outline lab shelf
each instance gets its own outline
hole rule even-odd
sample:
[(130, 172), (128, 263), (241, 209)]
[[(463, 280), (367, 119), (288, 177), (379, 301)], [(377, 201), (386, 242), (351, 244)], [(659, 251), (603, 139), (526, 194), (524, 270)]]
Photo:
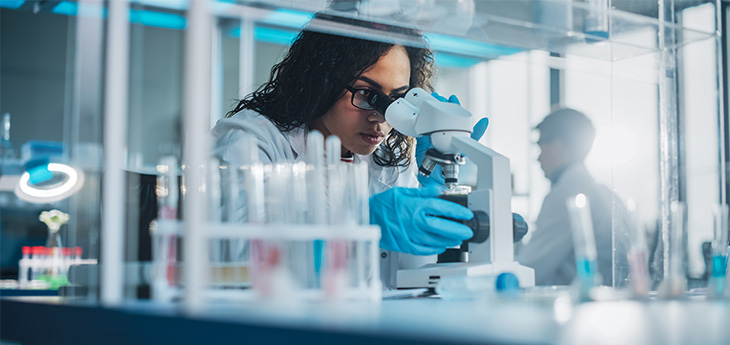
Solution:
[[(619, 61), (668, 49), (680, 48), (692, 43), (716, 37), (717, 33), (693, 29), (665, 20), (612, 8), (595, 6), (588, 2), (564, 0), (475, 0), (472, 7), (468, 1), (435, 1), (417, 8), (407, 8), (409, 2), (355, 1), (335, 8), (327, 7), (326, 1), (238, 0), (234, 2), (224, 1), (212, 1), (211, 9), (219, 18), (250, 19), (263, 26), (281, 28), (296, 33), (317, 13), (330, 16), (314, 25), (315, 29), (342, 35), (407, 44), (420, 44), (405, 36), (389, 31), (389, 27), (415, 28), (423, 31), (436, 50), (478, 59), (494, 59), (527, 49), (608, 61)], [(186, 6), (179, 2), (146, 0), (136, 4), (138, 9), (184, 16)], [(664, 47), (659, 44), (659, 37), (664, 37)]]
[[(389, 7), (378, 1), (362, 2), (355, 8), (342, 11), (325, 8), (320, 1), (282, 1), (268, 0), (260, 1), (238, 0), (235, 6), (220, 8), (219, 17), (241, 16), (271, 25), (291, 29), (301, 25), (316, 12), (329, 16), (313, 24), (314, 29), (338, 34), (377, 40), (390, 40), (399, 43), (418, 43), (409, 41), (408, 37), (391, 32), (387, 27), (404, 27), (421, 29), (431, 41), (446, 41), (448, 52), (483, 59), (492, 59), (524, 50), (537, 50), (566, 55), (610, 61), (617, 61), (657, 52), (663, 49), (677, 49), (692, 43), (717, 37), (715, 32), (706, 32), (689, 28), (670, 22), (613, 8), (602, 8), (582, 2), (559, 0), (503, 0), (475, 1), (472, 8), (458, 5), (466, 2), (434, 2), (431, 7), (410, 10), (397, 3)], [(664, 38), (664, 45), (659, 44), (660, 37)]]

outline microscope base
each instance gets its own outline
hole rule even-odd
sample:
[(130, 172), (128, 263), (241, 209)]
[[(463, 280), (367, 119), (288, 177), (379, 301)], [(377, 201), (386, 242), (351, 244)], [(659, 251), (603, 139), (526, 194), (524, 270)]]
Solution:
[(397, 272), (397, 288), (435, 288), (441, 277), (462, 276), (494, 276), (506, 272), (510, 272), (516, 275), (519, 280), (520, 287), (525, 288), (534, 286), (534, 269), (520, 265), (517, 261), (512, 262), (482, 263), (448, 263), (428, 264), (418, 268), (412, 269), (402, 269)]

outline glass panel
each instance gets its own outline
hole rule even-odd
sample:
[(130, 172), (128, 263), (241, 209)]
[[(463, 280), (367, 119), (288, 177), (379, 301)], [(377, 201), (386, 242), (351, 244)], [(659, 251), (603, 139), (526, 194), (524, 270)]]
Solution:
[[(405, 27), (422, 29), (435, 52), (436, 71), (434, 86), (440, 94), (456, 94), (476, 118), (488, 116), (492, 124), (481, 142), (510, 157), (513, 182), (512, 210), (521, 214), (535, 227), (543, 198), (552, 188), (538, 165), (535, 127), (550, 110), (550, 95), (558, 95), (559, 104), (585, 112), (596, 127), (597, 138), (585, 165), (596, 180), (616, 194), (611, 205), (614, 286), (624, 286), (627, 267), (621, 251), (627, 232), (617, 224), (630, 198), (640, 207), (639, 227), (646, 228), (653, 255), (655, 288), (663, 271), (661, 234), (670, 228), (669, 202), (685, 201), (688, 211), (688, 276), (699, 281), (706, 270), (700, 247), (711, 238), (710, 205), (724, 200), (724, 168), (719, 115), (717, 42), (714, 3), (707, 1), (674, 1), (670, 2), (525, 0), (433, 1), (419, 8), (414, 1), (253, 1), (210, 1), (215, 29), (211, 43), (211, 111), (200, 114), (211, 127), (243, 97), (268, 80), (271, 67), (281, 59), (298, 32), (318, 12), (324, 15), (310, 23), (310, 28), (330, 33), (405, 44), (421, 44), (388, 28)], [(70, 246), (83, 248), (83, 258), (98, 259), (101, 219), (102, 60), (105, 19), (101, 1), (70, 2), (2, 2), (0, 76), (0, 113), (10, 113), (10, 139), (15, 155), (3, 157), (0, 179), (2, 278), (11, 278), (17, 273), (23, 245), (43, 245), (46, 239), (46, 226), (36, 220), (40, 211), (56, 207), (72, 215), (60, 238)], [(184, 199), (186, 182), (182, 177), (186, 102), (186, 31), (189, 26), (188, 1), (132, 1), (130, 20), (129, 132), (126, 149), (127, 182), (126, 297), (147, 298), (149, 281), (138, 280), (139, 272), (149, 272), (153, 255), (152, 220), (160, 216), (158, 180), (165, 159), (171, 185)], [(22, 145), (34, 139), (62, 143), (60, 158), (85, 172), (84, 187), (68, 199), (46, 204), (31, 204), (17, 199), (12, 189), (23, 168)], [(182, 246), (173, 230), (162, 246), (177, 251), (164, 257), (176, 265), (183, 257)], [(88, 295), (95, 295), (98, 277), (94, 268), (84, 272)], [(165, 215), (172, 219), (182, 218), (179, 201), (169, 206), (178, 210)], [(224, 240), (206, 247), (229, 247)], [(178, 267), (162, 264), (176, 275)], [(87, 295), (82, 289), (68, 294)]]
[[(103, 28), (100, 2), (86, 1), (76, 3), (11, 1), (1, 3), (2, 64), (0, 75), (2, 113), (9, 114), (10, 141), (15, 153), (0, 158), (2, 169), (0, 173), (0, 232), (3, 254), (2, 277), (9, 278), (23, 268), (25, 288), (49, 288), (69, 296), (94, 296), (98, 278), (94, 266), (99, 256), (101, 144), (101, 65)], [(39, 213), (54, 208), (68, 214), (68, 220), (58, 231), (59, 236), (49, 236), (48, 227), (39, 221)], [(25, 258), (21, 251), (22, 246), (36, 246)], [(71, 264), (83, 264), (83, 269), (67, 271)], [(46, 237), (60, 238), (60, 242), (46, 241)], [(22, 176), (30, 176), (25, 183)], [(79, 286), (69, 286), (69, 281)]]

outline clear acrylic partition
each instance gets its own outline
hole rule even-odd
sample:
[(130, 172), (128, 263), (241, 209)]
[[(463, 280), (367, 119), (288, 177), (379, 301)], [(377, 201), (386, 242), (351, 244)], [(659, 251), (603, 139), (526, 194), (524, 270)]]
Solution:
[[(254, 35), (276, 32), (295, 32), (318, 12), (361, 20), (346, 24), (318, 19), (309, 27), (326, 32), (409, 44), (407, 38), (382, 32), (377, 24), (416, 27), (423, 30), (436, 52), (437, 74), (435, 84), (437, 91), (459, 95), (463, 104), (475, 114), (490, 116), (490, 129), (483, 142), (510, 157), (513, 168), (514, 188), (513, 209), (534, 222), (549, 185), (536, 162), (535, 134), (532, 129), (555, 103), (584, 111), (593, 121), (598, 133), (595, 145), (587, 160), (587, 165), (594, 178), (614, 192), (613, 224), (614, 281), (605, 283), (624, 288), (628, 281), (628, 264), (624, 256), (632, 243), (635, 229), (642, 229), (647, 240), (653, 287), (657, 288), (665, 269), (662, 233), (669, 231), (671, 201), (685, 201), (688, 206), (687, 273), (691, 286), (701, 286), (706, 268), (702, 245), (712, 237), (711, 205), (724, 201), (724, 161), (719, 74), (716, 2), (669, 1), (651, 4), (619, 1), (493, 1), (468, 2), (435, 1), (420, 9), (405, 2), (366, 1), (341, 3), (328, 7), (323, 1), (240, 1), (244, 20), (255, 20)], [(550, 88), (557, 71), (559, 80), (551, 99)], [(627, 209), (635, 210), (638, 220), (628, 219)]]
[[(2, 54), (0, 77), (0, 112), (10, 115), (10, 143), (13, 153), (5, 151), (0, 159), (0, 236), (2, 259), (2, 279), (16, 279), (21, 268), (28, 269), (26, 288), (59, 289), (61, 296), (97, 296), (98, 272), (95, 267), (99, 254), (101, 219), (100, 202), (102, 151), (102, 132), (103, 14), (101, 1), (57, 2), (47, 3), (36, 1), (2, 1), (0, 5)], [(25, 168), (25, 162), (47, 158), (49, 163), (66, 165), (83, 174), (83, 183), (69, 195), (53, 196), (53, 186), (71, 179), (55, 173), (50, 181), (37, 187), (43, 190), (38, 198), (30, 199), (13, 192)], [(46, 249), (49, 230), (39, 219), (40, 212), (56, 209), (69, 215), (68, 222), (61, 226), (58, 233), (62, 250)], [(23, 260), (22, 247), (36, 247), (42, 250), (28, 253), (28, 257), (39, 255), (33, 265)], [(39, 264), (41, 259), (53, 262), (53, 273), (43, 271)], [(84, 270), (65, 272), (72, 263), (84, 265)], [(77, 287), (68, 284), (75, 279), (82, 282)]]
[[(586, 164), (596, 180), (614, 191), (614, 250), (619, 251), (628, 230), (618, 225), (622, 206), (634, 199), (639, 212), (639, 227), (646, 230), (655, 285), (661, 280), (664, 265), (661, 234), (669, 229), (670, 202), (683, 200), (688, 206), (688, 276), (699, 281), (706, 270), (701, 246), (712, 237), (711, 205), (725, 200), (723, 129), (716, 1), (666, 1), (662, 2), (537, 0), (413, 1), (240, 0), (207, 2), (197, 10), (209, 15), (214, 29), (205, 44), (210, 44), (210, 102), (201, 113), (204, 125), (195, 132), (200, 137), (242, 97), (267, 80), (271, 66), (283, 56), (287, 47), (316, 12), (353, 19), (349, 21), (318, 19), (309, 25), (315, 30), (406, 44), (415, 43), (382, 28), (404, 26), (422, 29), (435, 52), (437, 71), (434, 85), (438, 92), (458, 95), (464, 106), (477, 116), (489, 116), (491, 125), (482, 142), (511, 158), (514, 184), (513, 209), (533, 224), (549, 185), (536, 161), (535, 126), (555, 103), (585, 111), (597, 128), (598, 137)], [(180, 239), (184, 226), (174, 219), (199, 219), (206, 214), (181, 208), (182, 203), (162, 200), (175, 187), (182, 198), (207, 198), (206, 194), (190, 193), (184, 170), (192, 140), (184, 144), (189, 97), (185, 95), (191, 71), (186, 63), (192, 14), (187, 10), (196, 2), (140, 0), (129, 3), (129, 57), (128, 134), (125, 149), (126, 202), (121, 210), (104, 212), (125, 212), (124, 295), (127, 299), (150, 298), (154, 285), (156, 250), (167, 247), (163, 268), (177, 279), (184, 273), (177, 265), (185, 255)], [(68, 160), (83, 167), (87, 175), (84, 189), (61, 204), (71, 214), (66, 241), (84, 247), (84, 258), (98, 259), (102, 219), (101, 199), (102, 63), (105, 33), (102, 1), (62, 1), (37, 13), (51, 16), (37, 25), (49, 25), (64, 18), (54, 32), (64, 31), (67, 45), (56, 50), (58, 58), (64, 57), (62, 98), (54, 102), (54, 114), (63, 114), (63, 137), (48, 135), (49, 140), (62, 140), (68, 147)], [(13, 76), (3, 56), (2, 111), (38, 116), (38, 121), (59, 121), (47, 111), (32, 110), (33, 101), (17, 104), (9, 95)], [(239, 270), (205, 271), (208, 262), (195, 273), (201, 287), (240, 287), (240, 283), (214, 279), (243, 273)], [(35, 13), (32, 2), (18, 1), (18, 8), (2, 8), (3, 55), (9, 31), (5, 25), (21, 25), (13, 20)], [(96, 297), (99, 273), (93, 268), (79, 273), (83, 288), (68, 293)], [(2, 236), (13, 231), (6, 214), (14, 200), (12, 194), (3, 191)], [(32, 125), (13, 127), (13, 139), (31, 140)], [(202, 256), (212, 258), (209, 249), (236, 246), (202, 240)], [(628, 268), (618, 253), (614, 267), (617, 278)], [(24, 217), (33, 218), (46, 206), (24, 207)], [(173, 290), (164, 300), (174, 300), (180, 293)], [(624, 286), (626, 281), (616, 278), (613, 285)], [(225, 223), (218, 233), (229, 234)], [(167, 234), (163, 242), (154, 237)], [(169, 222), (152, 222), (167, 217)]]

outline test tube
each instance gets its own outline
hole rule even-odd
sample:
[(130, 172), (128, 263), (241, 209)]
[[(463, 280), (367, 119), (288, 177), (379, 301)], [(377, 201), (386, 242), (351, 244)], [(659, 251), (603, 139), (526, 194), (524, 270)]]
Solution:
[[(322, 226), (327, 224), (328, 217), (326, 203), (326, 191), (325, 174), (326, 168), (324, 146), (324, 136), (318, 131), (314, 130), (309, 133), (307, 139), (307, 154), (311, 170), (308, 176), (309, 204), (313, 207), (310, 207), (310, 222), (315, 226)], [(320, 281), (322, 268), (324, 241), (320, 239), (316, 239), (313, 241), (311, 254), (313, 259), (312, 276), (312, 287), (317, 288), (321, 287)]]
[(327, 205), (329, 209), (329, 225), (341, 224), (344, 218), (343, 211), (343, 206), (345, 190), (345, 177), (346, 172), (341, 162), (341, 143), (338, 137), (331, 135), (325, 140), (326, 148), (327, 174)]
[(229, 163), (221, 177), (222, 179), (222, 183), (225, 187), (222, 190), (225, 208), (224, 206), (223, 218), (226, 222), (237, 222), (242, 221), (244, 216), (242, 213), (242, 190), (240, 177), (242, 176), (240, 171), (241, 167), (237, 164)]
[(163, 219), (176, 219), (177, 215), (178, 200), (177, 165), (178, 165), (176, 157), (172, 156), (164, 156), (157, 165), (157, 171), (158, 175), (157, 180), (156, 192), (158, 200), (158, 218)]
[[(177, 251), (177, 236), (173, 233), (163, 233), (159, 234), (153, 234), (153, 242), (155, 250), (153, 252), (153, 259), (155, 263), (156, 271), (153, 280), (153, 297), (156, 299), (165, 299), (168, 294), (167, 289), (176, 285), (177, 279), (176, 273)], [(161, 158), (157, 166), (157, 173), (158, 173), (156, 190), (158, 201), (158, 220), (174, 221), (177, 217), (178, 200), (179, 196), (178, 181), (178, 162), (176, 157), (172, 156), (166, 156)]]
[[(224, 220), (230, 223), (234, 223), (243, 222), (245, 218), (245, 196), (243, 187), (243, 176), (241, 163), (229, 163), (221, 177), (224, 182), (222, 189), (222, 196), (224, 199)], [(227, 271), (231, 273), (229, 281), (239, 285), (245, 282), (245, 272), (247, 264), (248, 246), (246, 239), (236, 238), (226, 240), (228, 247), (228, 255), (227, 260), (230, 267)]]
[(204, 183), (204, 191), (207, 196), (208, 204), (208, 210), (209, 220), (219, 222), (222, 220), (222, 213), (221, 182), (221, 173), (222, 167), (220, 161), (216, 158), (211, 158), (207, 160), (206, 169), (206, 177)]
[(291, 177), (291, 167), (286, 164), (274, 164), (269, 172), (265, 182), (265, 198), (266, 220), (268, 224), (281, 224), (290, 223), (288, 218), (291, 213), (286, 202), (289, 197), (290, 190), (289, 185)]
[(369, 175), (367, 162), (360, 162), (355, 164), (354, 171), (355, 196), (357, 200), (358, 225), (370, 225), (369, 214)]
[(290, 196), (287, 200), (291, 206), (292, 220), (293, 224), (306, 224), (310, 223), (309, 214), (309, 208), (308, 197), (309, 189), (307, 185), (307, 164), (304, 162), (296, 162), (291, 167), (291, 189), (289, 194)]
[(307, 154), (309, 162), (311, 165), (311, 172), (309, 175), (308, 187), (310, 203), (313, 207), (310, 208), (310, 216), (312, 224), (326, 224), (327, 220), (327, 208), (323, 205), (326, 205), (325, 180), (325, 171), (324, 136), (317, 130), (309, 132), (307, 139)]
[(714, 231), (714, 235), (712, 243), (711, 273), (709, 278), (707, 290), (708, 297), (713, 299), (724, 298), (726, 288), (726, 283), (728, 252), (728, 204), (717, 204), (713, 206)]
[[(327, 205), (329, 209), (329, 225), (332, 226), (345, 224), (348, 217), (345, 203), (347, 168), (341, 161), (341, 143), (338, 137), (331, 135), (325, 141), (326, 149), (327, 175)], [(326, 246), (326, 269), (323, 279), (323, 287), (326, 298), (336, 298), (343, 289), (346, 282), (346, 264), (348, 253), (347, 242), (344, 240), (330, 240)]]
[(246, 192), (246, 215), (245, 219), (248, 223), (255, 224), (264, 224), (266, 219), (265, 202), (265, 194), (264, 190), (265, 186), (265, 167), (261, 162), (259, 157), (258, 148), (255, 138), (248, 135), (241, 139), (241, 144), (244, 149), (242, 155), (243, 166), (248, 168), (244, 170), (244, 189)]
[(684, 204), (680, 202), (673, 202), (670, 206), (671, 215), (669, 231), (662, 234), (664, 262), (664, 276), (658, 290), (660, 296), (664, 298), (673, 298), (684, 297), (687, 286), (685, 259), (686, 217), (686, 209)]
[(601, 278), (597, 264), (597, 252), (593, 227), (590, 210), (589, 199), (581, 193), (566, 200), (573, 237), (576, 266), (576, 282), (578, 285), (581, 300), (585, 301), (589, 299), (589, 293), (592, 288), (600, 284)]
[[(207, 201), (208, 216), (210, 221), (217, 222), (221, 222), (223, 213), (221, 200), (221, 164), (217, 158), (212, 157), (207, 160), (205, 168), (204, 180), (204, 194)], [(223, 263), (226, 250), (226, 244), (224, 239), (218, 238), (208, 239), (208, 254), (210, 263), (208, 266), (211, 271), (209, 277), (213, 285), (220, 284), (223, 282)]]
[[(349, 185), (352, 185), (351, 192), (352, 207), (355, 221), (358, 226), (365, 226), (369, 225), (369, 201), (368, 178), (368, 168), (367, 163), (363, 162), (354, 163), (350, 168), (352, 173)], [(353, 279), (352, 286), (356, 287), (361, 290), (365, 289), (368, 281), (373, 277), (374, 269), (366, 258), (369, 251), (366, 241), (355, 241), (349, 257), (349, 268)]]
[(590, 38), (586, 37), (586, 41), (589, 43), (595, 42), (598, 38), (607, 39), (609, 34), (609, 21), (608, 12), (609, 8), (608, 4), (608, 0), (585, 0), (587, 5), (584, 22), (584, 30), (586, 34), (594, 36)]
[(31, 247), (27, 246), (22, 246), (22, 257), (19, 261), (19, 271), (18, 278), (19, 286), (22, 288), (26, 288), (30, 280), (29, 279), (29, 273), (28, 275), (31, 259), (30, 260), (31, 251)]
[(630, 222), (633, 232), (632, 240), (627, 254), (627, 258), (631, 279), (632, 292), (635, 298), (642, 298), (648, 295), (650, 288), (650, 281), (648, 269), (648, 247), (646, 241), (646, 233), (640, 219), (636, 203), (632, 198), (627, 203), (627, 207), (629, 212)]
[[(300, 161), (291, 165), (291, 176), (289, 196), (286, 200), (288, 204), (287, 208), (290, 214), (290, 222), (297, 225), (310, 224), (309, 209), (312, 205), (309, 204), (307, 180), (308, 167), (305, 162)], [(294, 240), (288, 246), (288, 255), (290, 271), (302, 288), (307, 288), (313, 286), (313, 268), (310, 261), (311, 255), (312, 242), (307, 240)]]

